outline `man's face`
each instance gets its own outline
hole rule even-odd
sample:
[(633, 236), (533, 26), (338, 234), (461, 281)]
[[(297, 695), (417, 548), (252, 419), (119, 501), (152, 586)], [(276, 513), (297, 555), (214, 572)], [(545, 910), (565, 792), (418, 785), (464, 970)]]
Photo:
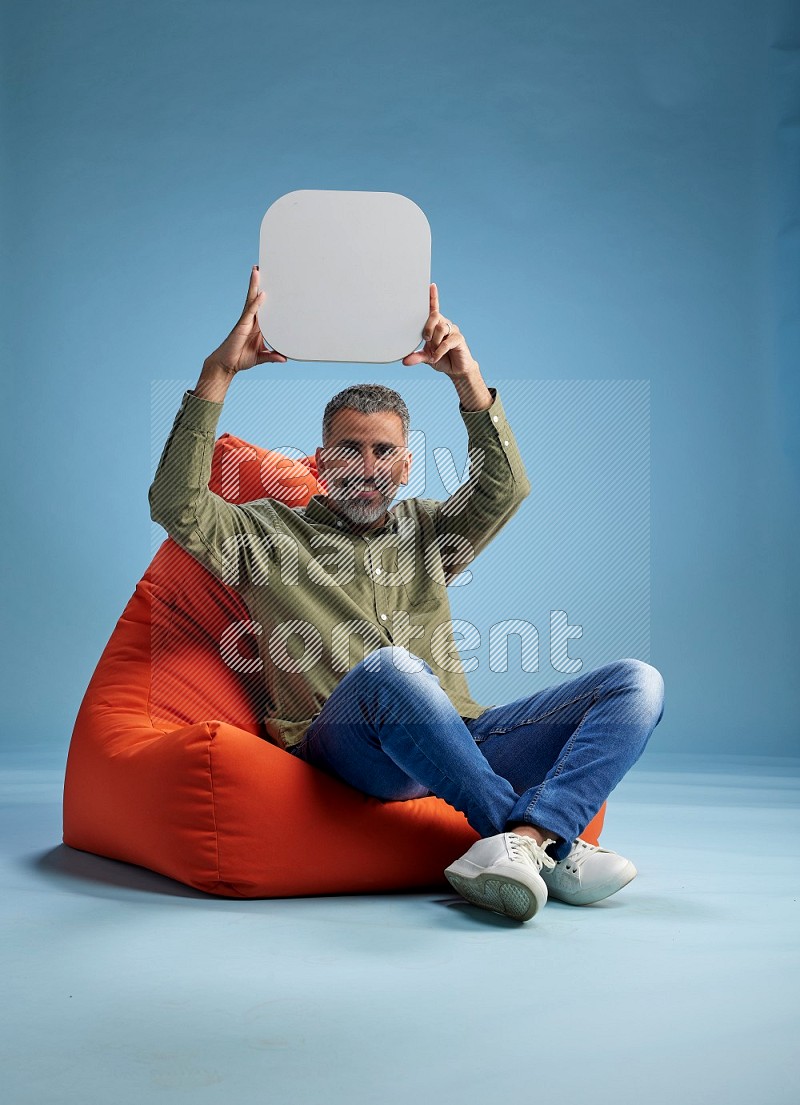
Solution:
[(343, 407), (334, 415), (327, 445), (316, 450), (317, 473), (324, 478), (331, 508), (357, 525), (369, 529), (382, 521), (399, 485), (408, 483), (412, 454), (406, 449), (401, 417), (393, 412), (377, 412), (369, 414)]

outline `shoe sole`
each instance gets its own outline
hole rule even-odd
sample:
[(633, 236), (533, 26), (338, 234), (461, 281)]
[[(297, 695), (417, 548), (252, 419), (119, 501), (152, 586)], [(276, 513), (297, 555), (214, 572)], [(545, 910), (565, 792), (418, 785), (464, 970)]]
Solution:
[(628, 861), (627, 865), (616, 875), (606, 883), (600, 886), (579, 891), (572, 895), (563, 894), (556, 888), (548, 887), (549, 897), (572, 905), (588, 905), (606, 899), (630, 883), (639, 873), (632, 862)]
[(472, 904), (519, 921), (527, 921), (536, 915), (547, 899), (546, 887), (544, 897), (537, 897), (533, 890), (518, 880), (495, 873), (486, 873), (471, 877), (466, 877), (448, 869), (444, 873), (449, 882), (460, 895)]

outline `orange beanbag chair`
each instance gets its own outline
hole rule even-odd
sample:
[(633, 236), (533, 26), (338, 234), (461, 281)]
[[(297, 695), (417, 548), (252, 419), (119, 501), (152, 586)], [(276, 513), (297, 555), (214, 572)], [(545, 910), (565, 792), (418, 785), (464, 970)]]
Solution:
[[(243, 601), (168, 537), (160, 547), (123, 612), (103, 652), (82, 701), (68, 750), (63, 797), (63, 842), (74, 848), (145, 867), (208, 893), (233, 898), (259, 898), (448, 887), (442, 870), (479, 838), (462, 813), (435, 796), (391, 803), (369, 796), (293, 756), (268, 741), (262, 725), (263, 691), (259, 673), (234, 672), (221, 657), (219, 642), (225, 628), (250, 616)], [(314, 493), (325, 491), (312, 456), (296, 461), (224, 433), (215, 443), (210, 488), (230, 501), (244, 502), (268, 496), (303, 506)], [(581, 835), (597, 844), (606, 805)], [(239, 645), (242, 656), (258, 659), (254, 641), (242, 637)]]

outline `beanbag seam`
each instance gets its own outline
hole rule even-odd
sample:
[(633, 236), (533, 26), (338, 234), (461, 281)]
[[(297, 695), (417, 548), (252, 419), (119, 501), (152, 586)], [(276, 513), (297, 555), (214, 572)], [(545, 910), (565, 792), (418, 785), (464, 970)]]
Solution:
[(221, 883), (220, 851), (220, 837), (217, 818), (217, 807), (211, 746), (217, 731), (217, 724), (213, 722), (207, 722), (206, 727), (209, 737), (206, 747), (207, 752), (212, 816), (216, 862), (216, 876), (217, 884)]

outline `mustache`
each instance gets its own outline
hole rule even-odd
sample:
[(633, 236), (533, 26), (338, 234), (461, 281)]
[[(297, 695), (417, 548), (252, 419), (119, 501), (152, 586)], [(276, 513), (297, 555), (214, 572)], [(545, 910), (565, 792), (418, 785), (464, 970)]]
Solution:
[(346, 480), (339, 484), (341, 489), (350, 491), (351, 490), (358, 492), (361, 491), (377, 491), (384, 492), (388, 486), (387, 484), (368, 483), (366, 484)]

